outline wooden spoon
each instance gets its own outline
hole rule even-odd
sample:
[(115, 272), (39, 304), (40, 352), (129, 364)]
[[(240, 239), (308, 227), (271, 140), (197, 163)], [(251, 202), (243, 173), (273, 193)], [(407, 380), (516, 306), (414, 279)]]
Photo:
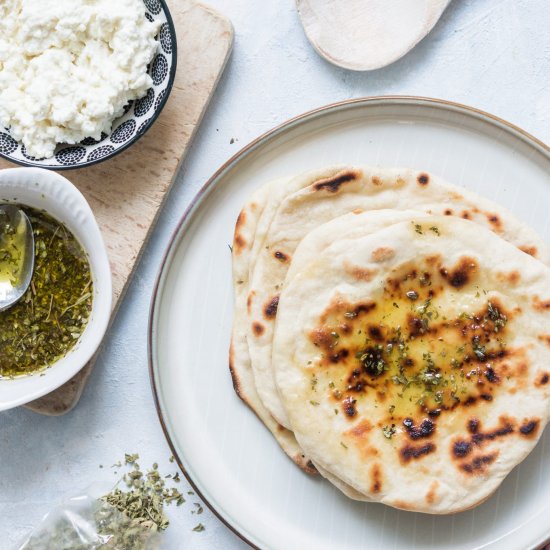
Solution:
[(385, 66), (402, 57), (430, 32), (451, 0), (296, 0), (298, 11), (307, 37), (318, 53), (330, 62), (341, 67), (358, 71), (374, 70)]

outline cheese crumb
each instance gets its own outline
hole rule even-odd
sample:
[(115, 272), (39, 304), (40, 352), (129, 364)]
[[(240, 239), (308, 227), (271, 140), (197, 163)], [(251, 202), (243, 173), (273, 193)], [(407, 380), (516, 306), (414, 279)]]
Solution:
[(123, 115), (123, 110), (128, 101), (143, 97), (153, 83), (146, 70), (158, 48), (157, 35), (160, 23), (147, 20), (142, 0), (3, 0), (0, 4), (0, 123), (10, 130), (11, 136), (24, 144), (29, 155), (39, 158), (51, 158), (58, 143), (75, 144), (88, 137), (98, 140), (103, 132), (110, 133), (113, 120)]

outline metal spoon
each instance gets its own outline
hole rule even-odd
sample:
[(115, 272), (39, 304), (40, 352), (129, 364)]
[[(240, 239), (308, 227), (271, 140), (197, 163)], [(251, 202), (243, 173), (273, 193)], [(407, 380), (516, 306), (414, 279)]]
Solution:
[(31, 224), (27, 216), (22, 209), (16, 206), (7, 204), (0, 204), (0, 313), (16, 303), (25, 293), (30, 284), (34, 268), (34, 237)]

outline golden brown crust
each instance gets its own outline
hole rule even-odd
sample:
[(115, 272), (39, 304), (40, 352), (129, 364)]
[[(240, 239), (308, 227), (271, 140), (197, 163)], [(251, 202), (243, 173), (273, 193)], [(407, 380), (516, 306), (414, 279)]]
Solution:
[(373, 279), (377, 272), (377, 270), (369, 269), (354, 265), (350, 263), (346, 262), (344, 267), (347, 274), (351, 276), (354, 279), (360, 281), (369, 281)]
[(436, 502), (437, 496), (437, 490), (439, 486), (439, 482), (435, 479), (431, 484), (429, 489), (425, 497), (425, 499), (428, 504), (432, 504)]
[(404, 510), (409, 510), (413, 511), (415, 507), (415, 506), (403, 500), (396, 500), (391, 503), (393, 507)]
[(365, 438), (366, 434), (372, 430), (373, 426), (369, 420), (363, 420), (345, 433), (353, 437), (362, 439)]
[(256, 292), (254, 291), (252, 291), (248, 294), (247, 299), (247, 310), (250, 315), (251, 312), (251, 308), (253, 299), (256, 294)]
[(379, 247), (372, 252), (371, 257), (373, 261), (379, 263), (390, 260), (395, 256), (395, 252), (392, 248), (386, 247)]
[(533, 299), (532, 304), (533, 302), (533, 308), (537, 311), (546, 311), (550, 310), (550, 299), (542, 299), (538, 296), (534, 296)]
[(232, 380), (232, 385), (233, 383), (234, 390), (239, 397), (244, 401), (244, 397), (241, 391), (241, 386), (239, 378), (234, 364), (235, 358), (233, 339), (230, 344), (229, 355), (229, 368)]
[(234, 239), (233, 245), (233, 249), (234, 253), (238, 255), (242, 253), (247, 244), (246, 240), (240, 233), (236, 233)]
[(247, 220), (247, 216), (244, 208), (239, 214), (236, 222), (233, 243), (233, 252), (238, 255), (240, 255), (247, 244), (247, 242), (242, 233), (242, 230)]
[(383, 484), (382, 469), (380, 464), (374, 463), (370, 470), (370, 480), (371, 482), (370, 487), (370, 491), (375, 494), (380, 493), (382, 490)]
[(382, 180), (377, 176), (372, 176), (371, 179), (371, 181), (374, 186), (378, 186), (382, 185)]
[(538, 251), (536, 247), (534, 246), (522, 246), (518, 248), (527, 254), (528, 254), (534, 257), (538, 257)]
[(501, 282), (509, 284), (513, 286), (518, 285), (521, 280), (521, 276), (517, 270), (512, 271), (507, 273), (497, 272), (496, 275), (497, 279)]
[(245, 210), (244, 208), (239, 214), (237, 218), (236, 223), (235, 229), (238, 231), (241, 230), (245, 223), (246, 223), (247, 217)]
[(304, 454), (297, 454), (291, 457), (295, 464), (306, 473), (310, 475), (320, 475), (316, 468), (312, 461), (307, 459)]
[[(441, 256), (435, 255), (414, 263), (403, 264), (389, 275), (383, 285), (384, 295), (376, 302), (350, 304), (336, 295), (319, 317), (319, 324), (309, 333), (310, 340), (319, 350), (318, 369), (331, 368), (333, 384), (330, 396), (335, 407), (351, 425), (344, 433), (346, 444), (356, 448), (364, 457), (373, 444), (369, 438), (374, 430), (396, 430), (401, 434), (399, 446), (395, 448), (399, 462), (405, 467), (414, 464), (416, 468), (428, 457), (439, 451), (437, 432), (439, 423), (446, 424), (447, 419), (468, 415), (469, 437), (460, 436), (451, 447), (450, 456), (457, 469), (465, 476), (483, 475), (497, 458), (492, 449), (483, 449), (488, 442), (520, 434), (517, 420), (502, 417), (498, 426), (484, 431), (476, 415), (500, 393), (517, 391), (526, 385), (529, 375), (529, 362), (526, 348), (506, 346), (508, 334), (507, 323), (513, 321), (519, 313), (517, 308), (506, 308), (500, 298), (479, 298), (478, 311), (452, 318), (439, 313), (433, 304), (452, 287), (452, 292), (471, 292), (479, 270), (477, 260), (466, 255), (450, 268), (441, 266)], [(375, 425), (358, 414), (358, 401), (368, 394), (386, 411)], [(438, 372), (446, 381), (439, 391), (439, 398), (422, 394), (416, 377), (425, 376), (426, 368), (432, 377)], [(399, 342), (404, 342), (409, 353), (402, 364), (403, 372), (396, 371), (384, 349), (395, 349)], [(432, 342), (432, 354), (424, 355), (414, 347), (425, 339)], [(401, 388), (400, 376), (410, 380), (405, 389)], [(536, 431), (535, 426), (526, 424), (523, 432)], [(400, 405), (396, 395), (408, 391)], [(392, 327), (400, 326), (398, 334)]]

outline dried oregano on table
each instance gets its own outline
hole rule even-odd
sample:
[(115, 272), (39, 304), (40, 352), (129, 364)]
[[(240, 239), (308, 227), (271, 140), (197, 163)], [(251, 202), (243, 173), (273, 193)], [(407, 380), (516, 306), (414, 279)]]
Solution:
[(155, 462), (152, 468), (144, 474), (137, 463), (138, 455), (127, 455), (124, 462), (132, 466), (132, 470), (124, 475), (123, 479), (129, 491), (116, 488), (101, 499), (121, 512), (123, 512), (137, 524), (145, 526), (154, 531), (167, 529), (169, 522), (163, 512), (164, 504), (169, 504), (174, 501), (179, 505), (186, 501), (176, 487), (166, 488), (165, 481), (158, 472), (158, 466)]
[[(139, 456), (126, 454), (125, 465), (129, 470), (113, 490), (96, 500), (83, 511), (79, 510), (70, 514), (59, 514), (41, 530), (22, 546), (20, 550), (81, 550), (100, 549), (123, 550), (152, 550), (159, 547), (160, 541), (158, 534), (167, 528), (169, 523), (164, 512), (164, 506), (173, 503), (179, 506), (185, 502), (183, 495), (174, 487), (166, 487), (168, 479), (170, 483), (179, 482), (179, 474), (163, 476), (159, 473), (157, 464), (144, 473), (138, 463)], [(81, 518), (83, 525), (80, 532), (75, 527), (75, 517)], [(204, 526), (200, 523), (192, 530), (199, 532), (204, 531)], [(196, 502), (194, 513), (202, 513), (202, 507)], [(123, 464), (119, 463), (113, 466), (120, 468)]]

